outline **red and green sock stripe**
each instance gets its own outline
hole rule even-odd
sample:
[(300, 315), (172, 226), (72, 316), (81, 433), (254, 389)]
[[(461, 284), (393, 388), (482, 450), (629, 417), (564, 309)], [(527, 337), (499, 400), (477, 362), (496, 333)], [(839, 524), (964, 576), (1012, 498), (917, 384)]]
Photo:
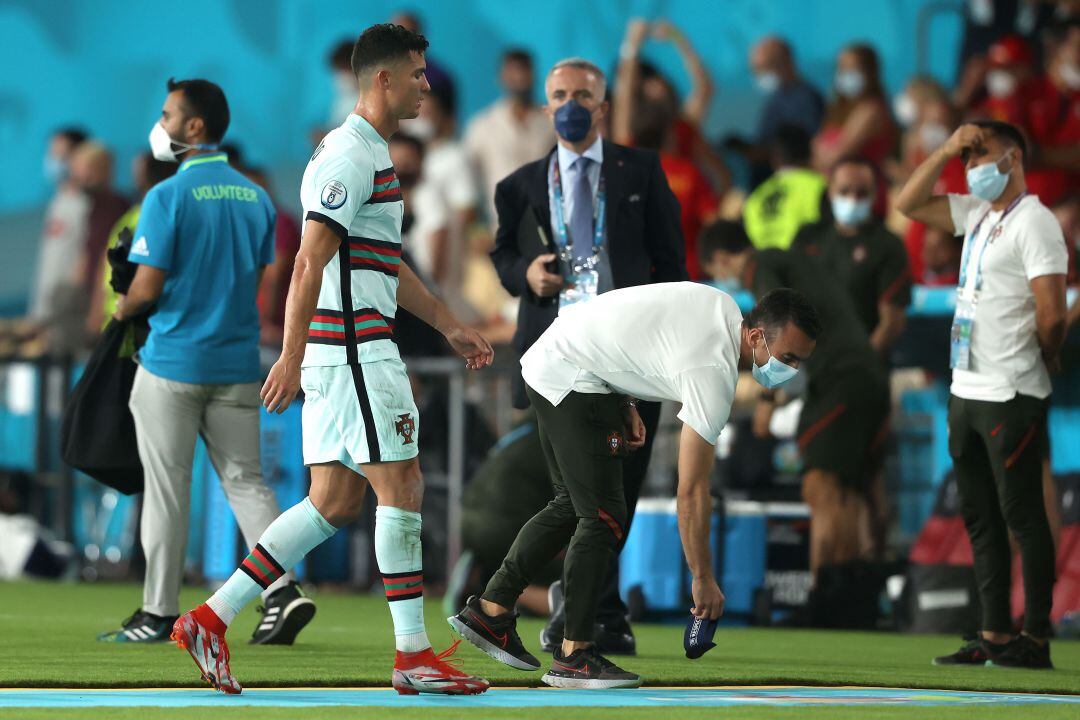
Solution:
[(261, 587), (265, 589), (281, 577), (285, 572), (284, 568), (259, 544), (252, 550), (239, 567)]
[(387, 601), (392, 602), (423, 597), (423, 575), (421, 570), (401, 573), (382, 574)]

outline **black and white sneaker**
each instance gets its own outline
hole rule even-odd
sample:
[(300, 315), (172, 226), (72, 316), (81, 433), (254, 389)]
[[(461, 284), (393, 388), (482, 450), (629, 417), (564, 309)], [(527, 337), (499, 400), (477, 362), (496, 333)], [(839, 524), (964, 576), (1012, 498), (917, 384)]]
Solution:
[(541, 678), (544, 683), (553, 687), (575, 689), (603, 689), (636, 688), (642, 684), (642, 678), (636, 674), (623, 670), (600, 654), (593, 646), (575, 651), (567, 656), (563, 655), (561, 647), (554, 651), (551, 669)]
[(448, 618), (449, 625), (464, 638), (494, 659), (515, 669), (530, 671), (538, 670), (540, 666), (539, 660), (524, 648), (516, 629), (517, 612), (511, 612), (496, 616), (489, 616), (482, 610), (479, 597), (471, 596), (464, 607), (458, 614)]
[(253, 633), (249, 644), (292, 645), (300, 631), (313, 619), (316, 609), (314, 602), (305, 595), (298, 582), (290, 582), (287, 586), (280, 588), (268, 597), (265, 606), (260, 606), (256, 609), (264, 615)]
[(561, 579), (549, 585), (548, 597), (550, 612), (549, 619), (540, 634), (540, 640), (541, 650), (546, 653), (551, 654), (561, 645), (565, 629), (565, 599)]
[(984, 666), (998, 657), (1008, 647), (1007, 643), (997, 644), (989, 641), (977, 635), (964, 636), (965, 643), (954, 653), (933, 658), (932, 664), (938, 666), (963, 665)]
[(179, 616), (164, 617), (151, 614), (138, 609), (128, 618), (124, 620), (120, 629), (97, 635), (97, 640), (102, 642), (135, 643), (151, 643), (168, 641), (173, 625)]

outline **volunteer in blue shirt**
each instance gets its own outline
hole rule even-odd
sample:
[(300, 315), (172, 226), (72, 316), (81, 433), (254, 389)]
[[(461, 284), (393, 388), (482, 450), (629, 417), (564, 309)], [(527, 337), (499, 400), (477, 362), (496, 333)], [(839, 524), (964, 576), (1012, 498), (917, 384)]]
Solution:
[[(264, 268), (273, 262), (275, 211), (266, 193), (227, 164), (225, 154), (216, 150), (229, 124), (229, 108), (221, 87), (203, 79), (169, 80), (161, 118), (150, 134), (151, 148), (156, 159), (182, 163), (174, 176), (156, 185), (145, 197), (129, 260), (140, 265), (127, 295), (121, 298), (116, 316), (121, 321), (151, 310), (149, 338), (137, 357), (139, 366), (129, 404), (135, 421), (145, 482), (141, 535), (147, 565), (142, 607), (117, 630), (101, 637), (122, 642), (166, 641), (177, 616), (188, 528), (189, 497), (195, 441), (201, 433), (246, 541), (251, 547), (281, 511), (261, 472), (259, 444), (260, 371), (258, 349), (259, 329), (256, 294)], [(264, 595), (265, 615), (254, 633), (253, 642), (290, 644), (315, 611), (312, 602), (303, 596), (290, 573), (268, 587)]]

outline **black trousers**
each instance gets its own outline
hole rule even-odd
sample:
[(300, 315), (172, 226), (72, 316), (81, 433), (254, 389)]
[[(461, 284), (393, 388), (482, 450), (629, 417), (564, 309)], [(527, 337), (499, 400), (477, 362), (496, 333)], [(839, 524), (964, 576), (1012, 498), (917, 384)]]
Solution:
[(619, 592), (619, 556), (629, 533), (642, 487), (644, 483), (660, 417), (661, 403), (640, 401), (638, 405), (638, 410), (646, 429), (646, 443), (643, 447), (625, 457), (623, 463), (623, 485), (627, 516), (626, 523), (626, 533), (618, 546), (610, 568), (597, 613), (597, 621), (606, 626), (621, 623), (629, 612)]
[(626, 510), (623, 488), (623, 459), (625, 445), (620, 395), (569, 393), (557, 407), (528, 387), (529, 398), (536, 411), (541, 444), (545, 454), (555, 498), (522, 527), (501, 566), (489, 582), (482, 598), (512, 608), (522, 591), (562, 549), (567, 547), (564, 564), (565, 620), (564, 636), (575, 641), (593, 640), (598, 606), (611, 562), (626, 533)]
[(1043, 495), (1042, 464), (1048, 454), (1047, 401), (1019, 394), (1007, 402), (971, 401), (954, 396), (950, 398), (948, 421), (950, 454), (953, 458), (960, 497), (961, 512), (973, 547), (975, 573), (982, 609), (982, 631), (1011, 633), (1010, 603), (1012, 558), (1008, 535), (1011, 530), (1020, 548), (1025, 596), (1024, 630), (1033, 637), (1046, 638), (1051, 634), (1050, 614), (1056, 561), (1052, 536), (1046, 515)]

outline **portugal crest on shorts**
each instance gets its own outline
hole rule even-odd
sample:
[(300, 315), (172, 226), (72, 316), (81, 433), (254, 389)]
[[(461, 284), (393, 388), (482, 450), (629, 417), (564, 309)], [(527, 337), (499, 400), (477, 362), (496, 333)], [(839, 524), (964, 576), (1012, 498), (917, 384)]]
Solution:
[(622, 435), (618, 432), (611, 432), (607, 438), (607, 443), (612, 456), (617, 456), (622, 449), (624, 442)]
[(399, 415), (395, 425), (396, 432), (404, 439), (403, 444), (412, 444), (415, 431), (415, 422), (409, 413)]

